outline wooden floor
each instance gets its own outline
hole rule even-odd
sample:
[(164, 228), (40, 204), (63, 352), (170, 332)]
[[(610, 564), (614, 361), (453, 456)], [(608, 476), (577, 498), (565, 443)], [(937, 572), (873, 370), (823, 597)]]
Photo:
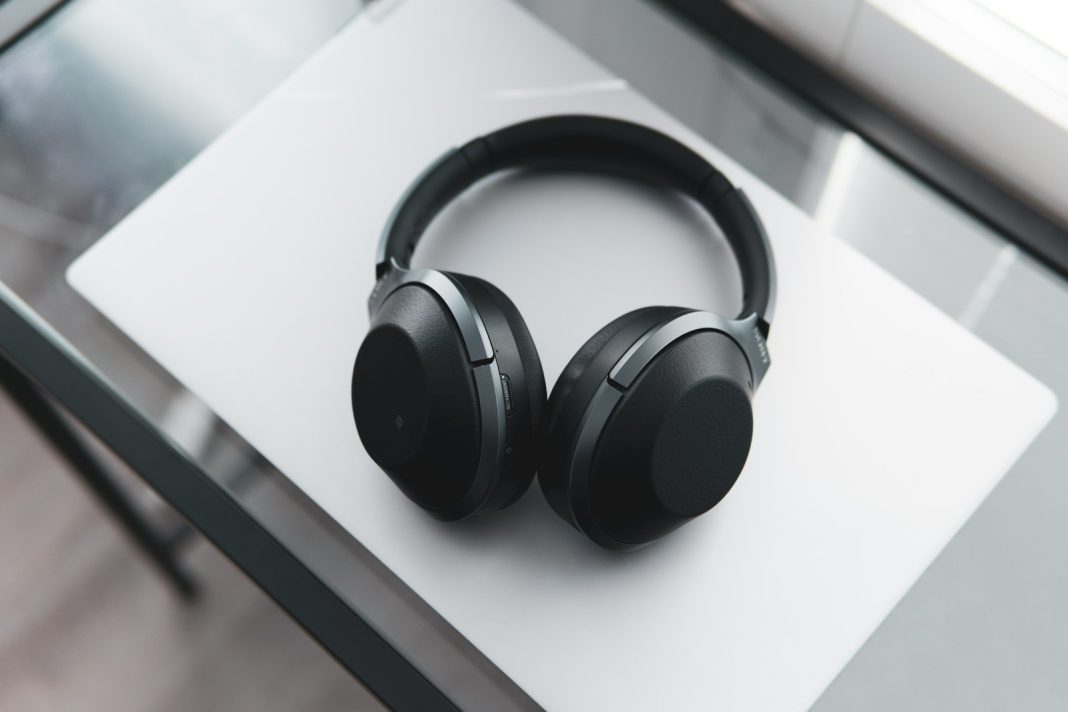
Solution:
[(186, 561), (204, 587), (202, 598), (192, 606), (181, 603), (127, 542), (116, 527), (0, 393), (0, 712), (87, 710), (162, 712), (185, 710), (379, 710), (374, 700), (224, 558), (201, 540), (186, 550)]

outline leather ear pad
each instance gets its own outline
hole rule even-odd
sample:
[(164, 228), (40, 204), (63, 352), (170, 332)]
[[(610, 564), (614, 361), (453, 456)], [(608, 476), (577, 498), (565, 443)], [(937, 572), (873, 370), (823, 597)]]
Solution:
[(539, 485), (552, 508), (564, 519), (573, 524), (566, 498), (566, 468), (582, 416), (594, 393), (614, 365), (633, 344), (650, 329), (674, 316), (691, 310), (675, 307), (654, 306), (637, 309), (613, 320), (593, 335), (576, 353), (564, 368), (553, 389), (548, 401), (548, 410), (541, 433), (540, 461), (538, 468)]
[(501, 481), (486, 507), (493, 509), (507, 506), (524, 493), (533, 479), (536, 462), (536, 434), (545, 407), (546, 387), (539, 356), (528, 328), (515, 304), (498, 288), (485, 280), (468, 275), (448, 273), (463, 288), (481, 316), (495, 351), (495, 356), (503, 381), (507, 383), (508, 394), (506, 404), (510, 403), (511, 409), (507, 411), (507, 446)]

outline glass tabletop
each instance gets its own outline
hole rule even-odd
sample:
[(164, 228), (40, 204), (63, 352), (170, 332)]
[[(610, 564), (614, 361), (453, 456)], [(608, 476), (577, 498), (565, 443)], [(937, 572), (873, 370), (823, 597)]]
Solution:
[[(0, 56), (0, 283), (48, 325), (168, 442), (176, 445), (441, 687), (456, 687), (456, 676), (479, 679), (453, 699), (497, 700), (502, 707), (529, 705), (516, 688), (308, 501), (209, 409), (70, 288), (64, 272), (75, 259), (257, 102), (364, 6), (356, 0), (320, 0), (316, 2), (75, 0)], [(520, 0), (522, 4), (580, 48), (731, 156), (839, 238), (845, 240), (1051, 388), (1063, 400), (1068, 385), (1068, 285), (860, 137), (764, 77), (661, 6), (644, 0)], [(816, 709), (893, 709), (940, 705), (1055, 707), (1068, 698), (1062, 677), (1067, 588), (1059, 544), (1067, 533), (1068, 416), (1061, 412), (818, 702)]]

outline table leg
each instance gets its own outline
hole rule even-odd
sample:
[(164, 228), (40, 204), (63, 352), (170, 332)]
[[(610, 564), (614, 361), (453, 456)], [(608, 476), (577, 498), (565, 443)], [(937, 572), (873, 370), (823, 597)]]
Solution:
[(168, 580), (183, 598), (192, 600), (197, 590), (196, 583), (177, 558), (173, 538), (155, 528), (138, 509), (106, 466), (91, 451), (82, 438), (56, 408), (25, 375), (0, 353), (0, 386), (11, 398), (40, 434), (61, 456), (136, 545)]

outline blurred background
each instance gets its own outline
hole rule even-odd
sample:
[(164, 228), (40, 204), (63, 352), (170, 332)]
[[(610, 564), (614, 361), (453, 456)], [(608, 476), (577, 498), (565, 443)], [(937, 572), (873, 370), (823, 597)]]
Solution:
[[(65, 285), (64, 270), (72, 261), (251, 108), (356, 15), (406, 0), (155, 0), (72, 0), (66, 3), (5, 0), (0, 12), (0, 281), (121, 384), (124, 393), (171, 438), (224, 478), (245, 503), (322, 558), (337, 547), (278, 475), (186, 391)], [(193, 604), (183, 601), (149, 565), (67, 462), (7, 397), (0, 395), (0, 701), (1, 710), (377, 709), (374, 699), (220, 554), (191, 531), (141, 481), (68, 421), (151, 523), (168, 532), (203, 591)], [(1068, 295), (1062, 271), (919, 176), (915, 167), (754, 67), (677, 3), (644, 0), (517, 0), (535, 16), (734, 158), (831, 232), (854, 246), (1065, 398), (1068, 387)], [(730, 6), (872, 102), (885, 120), (901, 123), (1062, 231), (1068, 219), (1068, 5), (1039, 0), (735, 0)], [(1068, 535), (1068, 416), (1062, 411), (818, 702), (816, 710), (1067, 708), (1068, 574), (1062, 543)], [(371, 592), (398, 634), (420, 644), (427, 614), (385, 582)]]

